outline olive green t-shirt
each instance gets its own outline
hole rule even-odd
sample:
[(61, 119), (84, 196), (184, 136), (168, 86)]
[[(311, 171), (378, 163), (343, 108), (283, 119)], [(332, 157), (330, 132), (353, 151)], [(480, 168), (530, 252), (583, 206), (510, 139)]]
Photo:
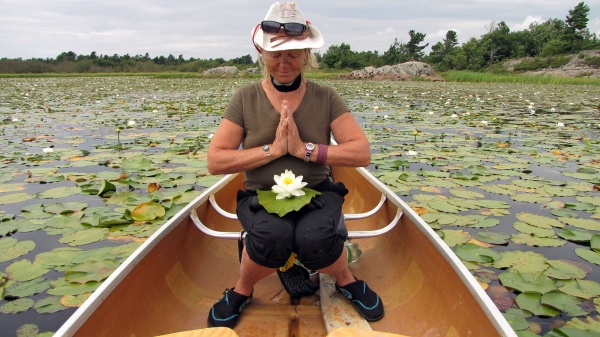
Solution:
[[(240, 87), (234, 94), (224, 112), (223, 117), (242, 127), (244, 132), (241, 146), (245, 149), (254, 148), (273, 143), (280, 118), (279, 112), (275, 110), (262, 87), (261, 82)], [(331, 131), (330, 125), (337, 117), (350, 110), (342, 98), (332, 87), (307, 81), (306, 92), (299, 106), (293, 114), (302, 141), (317, 144), (329, 144)], [(306, 187), (312, 187), (325, 179), (329, 174), (329, 167), (312, 162), (306, 163), (301, 159), (288, 154), (267, 164), (245, 172), (245, 187), (249, 190), (269, 190), (275, 184), (274, 175), (281, 175), (287, 169), (292, 171), (296, 176), (303, 175), (303, 181), (308, 183)]]

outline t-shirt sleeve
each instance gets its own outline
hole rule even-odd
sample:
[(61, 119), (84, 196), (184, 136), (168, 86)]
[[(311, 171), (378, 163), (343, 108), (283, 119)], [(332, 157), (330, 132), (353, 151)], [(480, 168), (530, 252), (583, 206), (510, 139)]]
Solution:
[(347, 112), (351, 111), (347, 104), (340, 95), (335, 89), (330, 87), (331, 107), (331, 120), (332, 122), (340, 116), (346, 112)]
[(244, 127), (243, 108), (243, 88), (239, 88), (233, 95), (230, 100), (222, 116), (222, 117), (227, 119), (231, 121), (239, 126), (243, 128)]

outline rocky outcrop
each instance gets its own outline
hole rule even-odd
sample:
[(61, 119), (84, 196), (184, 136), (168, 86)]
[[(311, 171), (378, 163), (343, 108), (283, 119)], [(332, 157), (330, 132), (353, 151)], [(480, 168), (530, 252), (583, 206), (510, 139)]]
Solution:
[(341, 78), (348, 79), (362, 79), (385, 80), (392, 80), (409, 81), (413, 79), (418, 78), (436, 81), (443, 81), (443, 79), (435, 75), (433, 68), (426, 63), (414, 61), (410, 61), (408, 62), (390, 66), (389, 64), (379, 68), (371, 67), (367, 67), (361, 70), (354, 70), (349, 74), (340, 76)]
[(202, 75), (236, 75), (239, 73), (239, 69), (234, 66), (225, 66), (221, 67), (213, 68), (203, 71)]
[[(557, 68), (553, 68), (549, 67), (538, 70), (525, 72), (524, 74), (531, 75), (547, 75), (567, 77), (577, 77), (596, 78), (600, 78), (600, 69), (592, 67), (586, 64), (585, 59), (589, 57), (600, 56), (600, 50), (587, 50), (582, 52), (584, 57), (582, 58), (578, 55), (571, 55), (570, 62)], [(529, 58), (513, 60), (506, 61), (502, 65), (502, 67), (508, 70), (514, 71), (514, 66)]]

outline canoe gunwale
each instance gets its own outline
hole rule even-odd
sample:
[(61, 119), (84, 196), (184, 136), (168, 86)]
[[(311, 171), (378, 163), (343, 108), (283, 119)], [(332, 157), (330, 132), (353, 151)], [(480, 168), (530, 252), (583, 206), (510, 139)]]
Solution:
[(220, 189), (237, 176), (237, 174), (229, 174), (207, 189), (181, 210), (172, 218), (163, 225), (127, 258), (92, 294), (61, 327), (54, 335), (54, 337), (70, 336), (74, 335), (85, 322), (120, 283), (151, 250), (166, 236), (185, 219), (190, 215), (191, 210), (193, 210), (208, 199), (209, 195)]
[(430, 241), (438, 251), (451, 266), (479, 304), (484, 312), (501, 336), (517, 337), (517, 335), (508, 322), (481, 286), (462, 262), (454, 253), (450, 247), (446, 244), (424, 220), (405, 202), (383, 183), (376, 178), (365, 168), (355, 168), (361, 175), (380, 191), (388, 196), (388, 200), (401, 209), (403, 212), (412, 222)]

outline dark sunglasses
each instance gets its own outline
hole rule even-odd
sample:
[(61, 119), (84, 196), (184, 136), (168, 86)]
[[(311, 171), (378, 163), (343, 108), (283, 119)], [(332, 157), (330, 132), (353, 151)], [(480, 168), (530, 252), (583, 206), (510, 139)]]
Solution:
[(288, 36), (299, 36), (303, 34), (306, 29), (306, 25), (298, 23), (281, 23), (274, 21), (262, 21), (261, 25), (261, 29), (266, 33), (273, 34), (277, 34), (282, 27)]

